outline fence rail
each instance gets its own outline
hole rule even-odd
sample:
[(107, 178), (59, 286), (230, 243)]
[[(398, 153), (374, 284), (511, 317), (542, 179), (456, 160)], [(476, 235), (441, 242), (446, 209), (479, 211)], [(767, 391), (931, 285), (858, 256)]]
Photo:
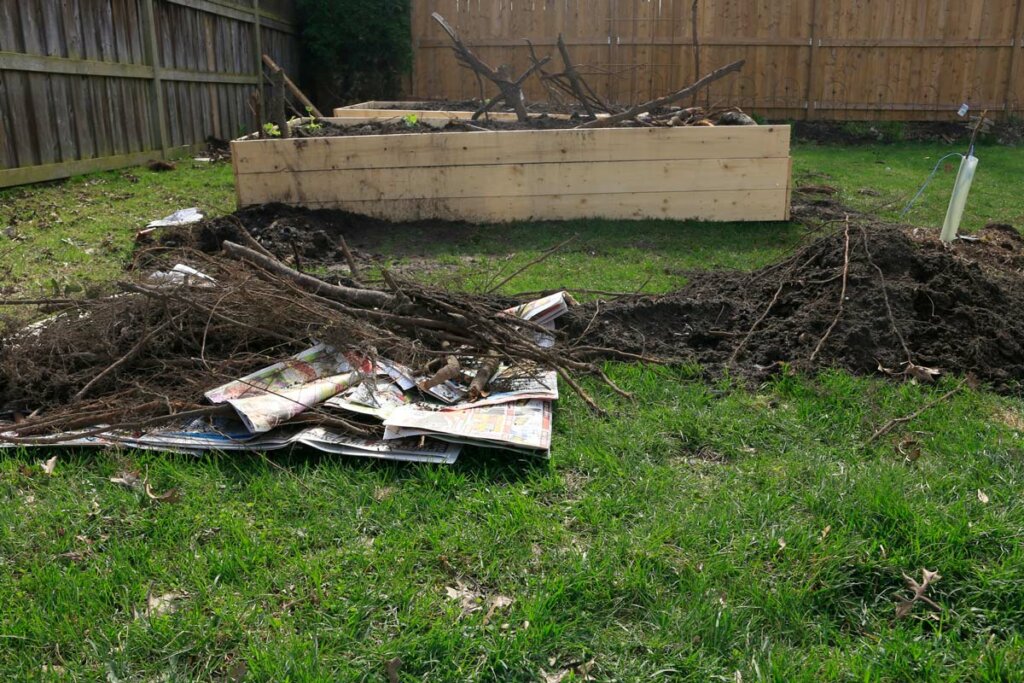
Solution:
[[(723, 80), (710, 89), (710, 102), (735, 104), (755, 113), (774, 118), (936, 120), (953, 118), (962, 103), (1000, 113), (1021, 113), (1024, 82), (1021, 53), (1024, 48), (1024, 0), (699, 0), (697, 33), (702, 71), (744, 57), (748, 63), (740, 76)], [(657, 97), (695, 80), (691, 0), (413, 0), (413, 28), (415, 60), (412, 88), (418, 98), (462, 99), (480, 96), (476, 77), (457, 66), (445, 35), (429, 16), (436, 11), (444, 15), (483, 58), (493, 65), (508, 63), (521, 72), (530, 65), (527, 38), (541, 55), (552, 53), (559, 32), (564, 34), (575, 62), (585, 65), (586, 79), (601, 95), (621, 104)], [(547, 97), (538, 80), (531, 79), (526, 94), (535, 100)]]
[(16, 185), (136, 164), (203, 141), (209, 136), (232, 138), (251, 125), (248, 96), (261, 83), (261, 53), (267, 53), (293, 74), (298, 64), (296, 31), (291, 0), (0, 0), (0, 186)]

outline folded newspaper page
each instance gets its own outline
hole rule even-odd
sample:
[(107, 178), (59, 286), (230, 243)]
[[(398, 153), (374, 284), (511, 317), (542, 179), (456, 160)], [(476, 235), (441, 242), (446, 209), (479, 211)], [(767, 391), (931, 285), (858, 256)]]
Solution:
[(473, 402), (465, 401), (452, 405), (443, 406), (442, 410), (464, 410), (512, 402), (539, 399), (550, 401), (558, 400), (557, 371), (528, 370), (523, 368), (503, 366), (488, 385), (489, 395)]
[(552, 413), (550, 401), (536, 399), (530, 400), (457, 410), (441, 410), (421, 405), (406, 406), (397, 410), (385, 421), (385, 440), (420, 435), (430, 436), (443, 440), (492, 447), (503, 448), (548, 456), (551, 439)]
[[(563, 291), (508, 309), (504, 313), (531, 321), (545, 328), (553, 331), (555, 329), (554, 320), (567, 312), (570, 304), (576, 304), (569, 294)], [(537, 331), (534, 336), (536, 342), (540, 347), (549, 348), (555, 344), (554, 336)]]
[(323, 378), (346, 373), (352, 370), (349, 362), (344, 356), (325, 344), (318, 344), (283, 361), (211, 390), (204, 394), (207, 400), (215, 404), (223, 403), (229, 400), (264, 394), (268, 391), (278, 391)]
[(233, 407), (252, 433), (264, 433), (347, 389), (360, 380), (360, 374), (355, 372), (346, 358), (329, 346), (319, 344), (288, 359), (207, 392), (205, 396), (212, 404), (227, 403)]
[[(80, 436), (90, 430), (71, 431), (64, 438), (45, 445), (73, 447), (118, 447), (197, 454), (212, 451), (231, 452), (240, 451), (257, 452), (272, 451), (299, 445), (334, 454), (402, 461), (441, 464), (451, 464), (456, 461), (461, 449), (460, 444), (419, 437), (397, 440), (365, 439), (356, 437), (324, 427), (285, 427), (255, 437), (241, 421), (233, 418), (196, 419), (175, 427), (163, 428), (143, 433), (130, 433), (114, 431), (86, 437)], [(0, 448), (12, 447), (16, 444), (0, 443)]]
[(400, 386), (388, 379), (375, 378), (372, 389), (368, 381), (362, 381), (344, 392), (325, 400), (324, 406), (345, 410), (356, 413), (368, 415), (384, 420), (395, 410), (410, 403), (410, 400)]

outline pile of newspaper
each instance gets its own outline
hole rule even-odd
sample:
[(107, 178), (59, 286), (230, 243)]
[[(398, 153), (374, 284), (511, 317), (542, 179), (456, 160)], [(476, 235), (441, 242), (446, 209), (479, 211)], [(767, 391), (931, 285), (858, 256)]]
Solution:
[[(288, 359), (204, 393), (212, 405), (231, 406), (224, 414), (142, 432), (99, 431), (95, 428), (64, 434), (49, 445), (78, 446), (114, 446), (198, 453), (206, 451), (269, 451), (299, 444), (330, 453), (395, 460), (451, 464), (455, 462), (463, 445), (502, 449), (549, 458), (552, 426), (552, 402), (558, 398), (557, 373), (547, 368), (497, 366), (485, 396), (469, 401), (471, 375), (464, 374), (434, 386), (409, 368), (383, 358), (360, 358), (342, 353), (324, 344), (318, 344)], [(310, 410), (364, 416), (384, 424), (382, 439), (359, 438), (343, 428), (313, 426), (301, 417)], [(553, 331), (555, 319), (568, 310), (568, 295), (562, 292), (505, 311)], [(552, 345), (553, 336), (537, 331), (538, 344)], [(471, 371), (477, 359), (458, 359)]]

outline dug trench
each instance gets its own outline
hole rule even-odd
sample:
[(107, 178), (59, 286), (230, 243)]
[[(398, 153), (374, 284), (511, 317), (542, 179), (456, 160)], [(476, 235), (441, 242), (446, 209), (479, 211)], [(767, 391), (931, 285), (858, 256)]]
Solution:
[[(786, 368), (811, 373), (834, 367), (858, 374), (928, 379), (927, 367), (951, 375), (971, 377), (1003, 393), (1019, 393), (1024, 376), (1024, 242), (1014, 227), (993, 225), (966, 240), (944, 245), (932, 230), (884, 224), (863, 215), (853, 215), (847, 225), (832, 205), (824, 210), (832, 228), (816, 238), (809, 238), (786, 259), (752, 272), (704, 271), (688, 273), (689, 284), (681, 290), (658, 296), (630, 296), (583, 302), (559, 322), (567, 341), (605, 350), (607, 360), (635, 356), (699, 364), (710, 377), (728, 373), (756, 380)], [(191, 246), (214, 253), (224, 239), (237, 239), (241, 224), (265, 247), (283, 259), (342, 262), (339, 238), (343, 235), (363, 262), (386, 260), (379, 252), (386, 244), (390, 256), (416, 254), (425, 239), (460, 242), (471, 238), (476, 228), (464, 224), (394, 225), (337, 211), (314, 211), (271, 205), (248, 209), (189, 230), (166, 233), (160, 240), (167, 246)], [(397, 242), (406, 254), (392, 253)], [(507, 306), (507, 298), (493, 303)]]

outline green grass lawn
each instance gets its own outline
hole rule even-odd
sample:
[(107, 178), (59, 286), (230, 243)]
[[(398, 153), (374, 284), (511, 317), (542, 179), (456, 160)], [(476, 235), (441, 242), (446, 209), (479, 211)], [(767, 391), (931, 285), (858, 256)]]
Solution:
[[(927, 389), (828, 372), (817, 378), (785, 377), (754, 389), (696, 380), (692, 370), (613, 364), (608, 371), (639, 399), (631, 404), (588, 382), (612, 415), (594, 418), (574, 395), (557, 404), (552, 462), (528, 462), (506, 454), (468, 451), (454, 467), (384, 464), (298, 453), (289, 456), (227, 455), (198, 458), (143, 452), (62, 452), (52, 477), (35, 464), (51, 453), (13, 452), (0, 459), (0, 676), (6, 680), (159, 681), (387, 681), (385, 662), (399, 657), (401, 681), (544, 681), (585, 662), (593, 680), (792, 681), (1024, 681), (1024, 402), (967, 389), (887, 439), (863, 446), (875, 428), (932, 400), (953, 384)], [(584, 222), (490, 228), (424, 255), (451, 263), (451, 281), (479, 289), (514, 251), (508, 271), (576, 232), (577, 241), (505, 288), (511, 291), (567, 286), (652, 291), (678, 286), (695, 268), (751, 268), (772, 260), (803, 237), (798, 226)], [(114, 173), (66, 184), (0, 193), (0, 228), (14, 212), (27, 239), (0, 261), (20, 274), (10, 291), (28, 293), (54, 271), (70, 281), (102, 282), (114, 276), (139, 224), (187, 205), (225, 212), (232, 205), (230, 167), (162, 173), (135, 170), (137, 185)], [(910, 196), (947, 147), (921, 144), (886, 147), (798, 147), (794, 156), (800, 182), (835, 184), (851, 202)], [(1013, 149), (983, 148), (969, 226), (1020, 219), (1016, 187), (1024, 162)], [(109, 233), (120, 247), (49, 266), (31, 259), (66, 236), (93, 247)], [(920, 580), (922, 567), (943, 575), (927, 593), (938, 609), (918, 603), (907, 618), (896, 619), (897, 598), (908, 597), (903, 572)], [(147, 473), (156, 490), (178, 489), (181, 502), (161, 505), (108, 480), (125, 469)], [(939, 224), (952, 176), (940, 173), (913, 221)], [(45, 227), (28, 213), (38, 205), (67, 218)], [(466, 611), (447, 589), (478, 597), (481, 609)], [(858, 195), (867, 186), (883, 197)]]

